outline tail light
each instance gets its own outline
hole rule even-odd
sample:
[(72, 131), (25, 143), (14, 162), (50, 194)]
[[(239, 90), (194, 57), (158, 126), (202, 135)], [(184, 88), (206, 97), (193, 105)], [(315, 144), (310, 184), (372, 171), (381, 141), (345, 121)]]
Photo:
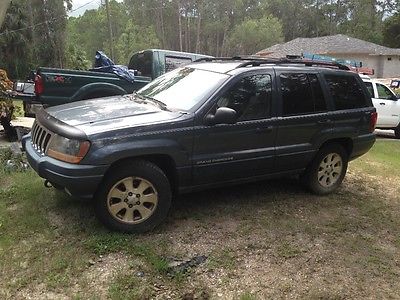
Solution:
[(372, 112), (370, 116), (370, 127), (369, 129), (371, 133), (374, 132), (375, 128), (376, 128), (377, 120), (378, 115), (377, 112)]
[(35, 84), (34, 88), (36, 96), (37, 95), (39, 95), (43, 93), (44, 91), (44, 87), (43, 80), (41, 76), (37, 74), (35, 77), (35, 81), (34, 79)]

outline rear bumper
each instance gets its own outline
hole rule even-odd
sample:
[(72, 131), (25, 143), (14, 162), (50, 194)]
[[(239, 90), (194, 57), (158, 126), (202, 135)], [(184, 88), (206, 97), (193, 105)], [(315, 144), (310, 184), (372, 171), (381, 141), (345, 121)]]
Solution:
[(352, 160), (367, 153), (372, 147), (376, 141), (376, 137), (374, 133), (369, 133), (371, 134), (362, 135), (355, 138), (354, 137), (353, 144), (353, 150), (350, 156), (350, 160)]
[(30, 133), (29, 135), (25, 136), (22, 141), (23, 149), (25, 149), (28, 162), (33, 169), (37, 172), (39, 176), (47, 180), (56, 185), (65, 189), (67, 193), (75, 197), (84, 198), (89, 199), (93, 197), (108, 167), (105, 165), (98, 166), (88, 165), (82, 165), (72, 164), (60, 161), (47, 156), (39, 155), (33, 147), (31, 143)]

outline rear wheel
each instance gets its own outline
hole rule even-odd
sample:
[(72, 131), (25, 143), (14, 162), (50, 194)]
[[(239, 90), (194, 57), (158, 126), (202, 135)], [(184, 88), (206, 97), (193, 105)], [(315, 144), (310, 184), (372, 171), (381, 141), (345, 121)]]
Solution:
[(152, 163), (145, 161), (131, 161), (131, 162), (114, 169), (110, 172), (102, 185), (96, 195), (95, 204), (96, 214), (101, 222), (111, 229), (126, 232), (145, 232), (151, 230), (162, 222), (167, 216), (171, 203), (171, 191), (169, 182), (162, 170)]
[(313, 192), (321, 195), (331, 193), (337, 189), (343, 180), (347, 170), (348, 160), (348, 155), (344, 148), (336, 143), (322, 147), (314, 159), (307, 168), (302, 177), (302, 180), (309, 189)]

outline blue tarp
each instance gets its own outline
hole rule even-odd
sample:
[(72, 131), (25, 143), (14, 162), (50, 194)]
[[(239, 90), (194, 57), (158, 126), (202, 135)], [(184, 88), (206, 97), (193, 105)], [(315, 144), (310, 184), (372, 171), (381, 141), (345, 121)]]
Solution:
[(122, 78), (130, 82), (134, 82), (134, 70), (129, 70), (126, 66), (120, 65), (115, 65), (113, 61), (104, 53), (101, 51), (96, 51), (95, 60), (95, 67), (89, 70), (92, 71), (109, 73), (113, 73)]

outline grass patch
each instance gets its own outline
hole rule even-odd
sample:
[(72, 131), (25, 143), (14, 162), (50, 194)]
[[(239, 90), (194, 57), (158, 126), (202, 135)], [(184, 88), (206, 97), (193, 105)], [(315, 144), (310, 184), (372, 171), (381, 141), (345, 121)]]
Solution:
[(278, 246), (276, 252), (278, 256), (282, 258), (287, 259), (293, 258), (301, 254), (302, 252), (297, 246), (292, 243), (285, 241)]
[(143, 281), (136, 277), (132, 274), (118, 274), (114, 280), (113, 280), (108, 289), (108, 295), (110, 299), (114, 300), (137, 299), (150, 299), (151, 297), (152, 291)]
[(255, 295), (249, 292), (246, 292), (242, 294), (239, 299), (242, 300), (255, 300), (258, 298)]
[(126, 234), (111, 232), (100, 232), (100, 234), (90, 236), (85, 243), (86, 248), (99, 255), (102, 255), (115, 252), (123, 252), (133, 256), (142, 258), (145, 261), (157, 272), (164, 275), (168, 270), (168, 262), (154, 250), (156, 249), (160, 250), (160, 244), (157, 245), (153, 244), (146, 244), (139, 242), (135, 236), (130, 236)]
[(351, 161), (351, 165), (364, 171), (369, 174), (384, 176), (389, 175), (389, 177), (400, 177), (400, 142), (396, 141), (378, 140), (369, 152), (360, 158), (352, 162)]
[[(293, 179), (259, 183), (185, 196), (187, 201), (180, 201), (172, 218), (158, 230), (144, 235), (127, 235), (108, 231), (96, 220), (90, 203), (72, 200), (63, 194), (43, 187), (43, 181), (33, 171), (21, 172), (7, 172), (0, 170), (0, 271), (2, 278), (0, 282), (0, 299), (38, 297), (34, 292), (39, 286), (43, 291), (39, 298), (59, 294), (75, 299), (101, 298), (118, 299), (179, 298), (183, 295), (205, 295), (212, 299), (217, 298), (252, 299), (279, 298), (283, 295), (304, 298), (341, 298), (398, 298), (400, 268), (397, 262), (400, 251), (400, 195), (387, 190), (387, 182), (395, 182), (399, 175), (400, 159), (400, 146), (398, 142), (378, 141), (372, 150), (360, 159), (352, 162), (350, 175), (339, 192), (322, 198), (305, 192)], [(204, 255), (209, 257), (203, 266), (197, 266), (185, 274), (168, 275), (168, 258)], [(109, 270), (107, 277), (100, 276)], [(350, 285), (352, 290), (342, 290)], [(369, 169), (374, 177), (367, 175)], [(140, 270), (144, 275), (136, 276)], [(383, 171), (375, 166), (383, 166)]]
[(229, 270), (233, 270), (235, 268), (236, 264), (236, 260), (233, 254), (235, 252), (230, 249), (223, 249), (225, 250), (216, 251), (216, 253), (215, 253), (209, 257), (208, 266), (211, 269), (221, 268)]

